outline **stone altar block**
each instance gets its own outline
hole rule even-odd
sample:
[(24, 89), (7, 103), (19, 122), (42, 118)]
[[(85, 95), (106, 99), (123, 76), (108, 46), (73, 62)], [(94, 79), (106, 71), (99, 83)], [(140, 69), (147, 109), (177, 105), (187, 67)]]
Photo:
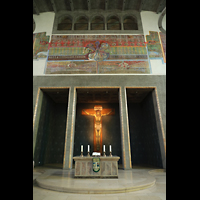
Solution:
[(91, 156), (92, 157), (82, 156), (84, 157), (78, 156), (73, 157), (73, 158), (75, 161), (75, 172), (74, 177), (79, 178), (77, 177), (84, 178), (118, 178), (118, 159), (119, 161), (120, 157), (116, 156), (109, 157), (109, 156), (106, 157), (100, 156), (100, 169), (98, 172), (94, 172), (93, 169), (93, 157)]

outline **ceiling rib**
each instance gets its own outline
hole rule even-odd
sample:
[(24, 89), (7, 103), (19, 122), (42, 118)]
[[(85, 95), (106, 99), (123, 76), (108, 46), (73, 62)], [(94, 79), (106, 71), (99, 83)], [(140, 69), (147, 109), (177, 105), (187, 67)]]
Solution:
[(91, 4), (90, 0), (87, 0), (88, 8), (89, 12), (91, 9)]
[(143, 5), (145, 0), (140, 0), (138, 11), (141, 12)]
[(123, 0), (122, 12), (123, 10), (124, 12), (126, 4), (126, 0)]
[(53, 8), (54, 12), (57, 12), (57, 10), (54, 0), (50, 0)]
[(33, 7), (35, 10), (37, 15), (39, 15), (39, 9), (35, 1), (36, 0), (33, 0)]
[(70, 5), (71, 11), (75, 11), (74, 10), (73, 0), (70, 0)]

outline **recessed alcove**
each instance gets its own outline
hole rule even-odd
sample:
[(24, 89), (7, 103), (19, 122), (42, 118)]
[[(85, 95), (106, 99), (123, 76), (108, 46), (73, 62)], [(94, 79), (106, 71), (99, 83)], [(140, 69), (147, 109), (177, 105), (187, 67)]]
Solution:
[(35, 121), (35, 134), (36, 136), (34, 158), (35, 166), (38, 166), (52, 164), (56, 164), (62, 166), (64, 153), (66, 126), (67, 116), (68, 102), (69, 88), (41, 88), (38, 98), (38, 103), (39, 107), (37, 113), (37, 118)]
[(101, 105), (105, 109), (111, 108), (115, 110), (115, 114), (110, 116), (106, 116), (102, 117), (102, 145), (105, 145), (106, 149), (106, 155), (109, 156), (109, 145), (112, 144), (112, 154), (120, 157), (119, 164), (123, 163), (122, 162), (121, 139), (120, 127), (119, 104), (119, 88), (76, 88), (77, 95), (76, 114), (75, 126), (74, 143), (74, 151), (73, 156), (79, 156), (80, 152), (81, 144), (84, 148), (83, 151), (83, 155), (87, 155), (87, 149), (90, 144), (90, 153), (91, 155), (95, 147), (93, 146), (94, 138), (93, 134), (94, 128), (94, 117), (81, 114), (83, 109), (94, 109), (94, 105)]
[(160, 122), (158, 116), (158, 106), (156, 100), (155, 88), (148, 87), (150, 88), (126, 88), (127, 96), (127, 103), (129, 123), (130, 142), (131, 150), (131, 154), (132, 166), (149, 166), (154, 167), (163, 168), (161, 149), (163, 149), (163, 145), (162, 140), (159, 140), (162, 136), (159, 130), (158, 131), (158, 126)]

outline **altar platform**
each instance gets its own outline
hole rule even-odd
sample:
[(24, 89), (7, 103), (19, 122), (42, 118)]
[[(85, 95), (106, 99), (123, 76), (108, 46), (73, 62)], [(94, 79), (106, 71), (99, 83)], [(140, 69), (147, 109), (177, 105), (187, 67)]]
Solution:
[(118, 169), (118, 179), (92, 179), (74, 178), (75, 169), (67, 170), (43, 167), (38, 168), (36, 167), (32, 173), (38, 173), (33, 182), (38, 186), (42, 188), (57, 191), (69, 193), (84, 194), (103, 194), (124, 193), (131, 192), (145, 189), (151, 187), (155, 185), (156, 180), (153, 175), (151, 175), (152, 168), (137, 168), (129, 170)]

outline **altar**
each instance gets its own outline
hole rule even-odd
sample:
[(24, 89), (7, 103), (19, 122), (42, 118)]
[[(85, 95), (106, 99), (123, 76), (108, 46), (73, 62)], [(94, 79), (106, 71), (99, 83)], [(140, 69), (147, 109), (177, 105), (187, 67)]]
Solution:
[[(118, 161), (120, 158), (121, 157), (115, 156), (105, 156), (107, 157), (102, 156), (98, 157), (88, 156), (76, 156), (72, 158), (75, 160), (75, 170), (74, 177), (77, 178), (118, 178)], [(93, 171), (93, 158), (100, 158), (99, 169), (97, 172)]]

